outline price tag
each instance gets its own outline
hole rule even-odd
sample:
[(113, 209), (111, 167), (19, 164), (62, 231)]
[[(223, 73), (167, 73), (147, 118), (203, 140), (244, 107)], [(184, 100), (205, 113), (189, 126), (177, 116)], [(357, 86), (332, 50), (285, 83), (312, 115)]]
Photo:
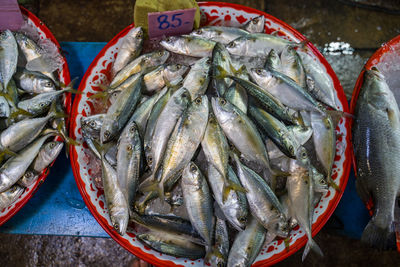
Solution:
[(150, 38), (165, 36), (186, 34), (192, 31), (193, 27), (194, 19), (196, 8), (191, 8), (189, 9), (175, 10), (171, 11), (157, 12), (148, 13), (148, 33)]
[(13, 30), (19, 30), (23, 23), (23, 18), (17, 2), (17, 0), (1, 0), (0, 3), (0, 31), (8, 29)]

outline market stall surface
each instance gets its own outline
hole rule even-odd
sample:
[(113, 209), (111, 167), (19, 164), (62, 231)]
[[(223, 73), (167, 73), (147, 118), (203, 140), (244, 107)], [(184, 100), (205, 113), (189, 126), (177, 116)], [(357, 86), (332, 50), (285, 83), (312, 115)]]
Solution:
[[(86, 207), (74, 184), (68, 158), (60, 156), (45, 183), (27, 205), (13, 219), (0, 228), (0, 266), (129, 266), (135, 258), (110, 238), (105, 238), (106, 234), (95, 221)], [(264, 1), (236, 0), (231, 2), (246, 5), (266, 12), (286, 22), (302, 33), (321, 50), (337, 74), (347, 95), (350, 96), (356, 80), (364, 63), (382, 43), (389, 40), (400, 33), (400, 15), (355, 6), (346, 1), (282, 1), (272, 0)], [(132, 22), (134, 1), (120, 0), (97, 1), (25, 0), (20, 2), (43, 20), (60, 42), (68, 60), (76, 60), (77, 54), (86, 56), (84, 60), (70, 63), (71, 76), (82, 75), (93, 58), (107, 41)], [(279, 266), (377, 266), (400, 266), (400, 256), (395, 251), (381, 252), (366, 247), (360, 243), (359, 238), (368, 216), (359, 199), (354, 193), (354, 174), (349, 177), (348, 187), (336, 212), (315, 239), (323, 250), (325, 257), (320, 258), (311, 253), (305, 262), (301, 263), (302, 250), (277, 265)], [(47, 199), (52, 199), (52, 204), (58, 207), (58, 220), (53, 222), (57, 217), (47, 215), (52, 212), (49, 208)], [(394, 0), (385, 2), (385, 8), (396, 13)], [(49, 221), (41, 223), (40, 218), (49, 218)], [(89, 222), (93, 226), (83, 229)], [(34, 233), (42, 235), (25, 235), (20, 233), (30, 234)]]

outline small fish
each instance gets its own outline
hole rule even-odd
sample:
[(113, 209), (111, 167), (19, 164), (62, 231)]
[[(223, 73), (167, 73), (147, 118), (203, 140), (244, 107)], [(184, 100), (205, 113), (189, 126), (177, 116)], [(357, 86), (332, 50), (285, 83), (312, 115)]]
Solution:
[(18, 46), (13, 34), (10, 30), (6, 30), (0, 33), (0, 79), (2, 82), (3, 88), (7, 88), (9, 83), (13, 76), (16, 71), (18, 59)]
[(155, 52), (144, 54), (135, 59), (128, 64), (119, 71), (116, 75), (111, 82), (109, 86), (111, 88), (115, 88), (122, 84), (122, 83), (133, 75), (138, 73), (143, 72), (156, 67), (161, 64), (162, 64), (166, 61), (170, 54), (168, 51), (155, 51)]
[(139, 134), (138, 128), (133, 120), (127, 123), (118, 140), (117, 165), (117, 178), (119, 182), (120, 187), (123, 192), (129, 208), (133, 210), (134, 198), (135, 198), (137, 186), (139, 178), (141, 159), (142, 150), (142, 146)]
[(112, 67), (111, 72), (114, 75), (127, 65), (128, 63), (136, 58), (140, 55), (142, 48), (144, 39), (143, 36), (143, 31), (141, 27), (133, 28), (125, 35), (119, 48), (119, 50)]
[(208, 26), (197, 29), (189, 34), (192, 36), (194, 36), (214, 41), (223, 44), (227, 44), (232, 41), (242, 36), (249, 34), (248, 32), (239, 28), (234, 27), (214, 26)]
[(208, 186), (207, 181), (194, 162), (190, 162), (183, 171), (180, 185), (182, 189), (186, 210), (193, 226), (204, 240), (206, 241), (207, 246), (211, 246), (212, 244), (215, 223), (215, 219), (213, 215), (213, 200)]
[(100, 140), (100, 132), (105, 114), (94, 114), (96, 115), (91, 115), (87, 117), (81, 117), (81, 124), (82, 132), (84, 137), (89, 137), (98, 141)]
[(168, 37), (159, 43), (164, 47), (164, 48), (172, 52), (179, 54), (195, 57), (207, 57), (211, 56), (214, 47), (216, 42), (206, 39), (188, 35), (182, 35), (180, 36), (172, 36)]
[(287, 237), (289, 233), (288, 230), (288, 226), (284, 214), (284, 209), (276, 196), (266, 182), (257, 174), (249, 168), (242, 164), (236, 154), (233, 154), (238, 176), (242, 185), (247, 191), (246, 195), (252, 215), (270, 232), (282, 237)]
[(361, 237), (361, 241), (371, 246), (381, 249), (387, 249), (391, 247), (395, 247), (395, 235), (393, 227), (394, 221), (396, 220), (394, 211), (400, 189), (400, 166), (399, 162), (400, 154), (400, 112), (395, 97), (386, 82), (383, 74), (375, 68), (365, 71), (364, 76), (364, 82), (361, 88), (355, 111), (355, 119), (353, 127), (353, 137), (357, 176), (356, 183), (356, 188), (359, 196), (366, 204), (372, 197), (373, 203), (373, 216), (365, 228)]
[(229, 253), (229, 240), (228, 229), (227, 225), (225, 221), (217, 217), (215, 225), (215, 240), (212, 248), (209, 252), (205, 257), (204, 261), (212, 266), (225, 266), (227, 262)]
[(224, 95), (225, 92), (232, 83), (233, 81), (228, 77), (222, 78), (221, 72), (225, 74), (225, 73), (229, 75), (233, 75), (237, 72), (233, 67), (231, 58), (226, 48), (221, 43), (217, 43), (214, 47), (212, 54), (212, 68), (211, 68), (214, 79), (213, 80), (213, 85), (217, 91), (220, 96)]
[(20, 179), (26, 171), (38, 154), (41, 148), (44, 143), (50, 136), (54, 136), (54, 134), (52, 133), (43, 136), (37, 139), (31, 144), (27, 146), (21, 151), (19, 155), (9, 158), (0, 168), (0, 192), (3, 192), (8, 189)]
[(162, 65), (158, 67), (154, 70), (146, 74), (143, 79), (145, 84), (146, 93), (152, 93), (161, 89), (170, 84), (175, 84), (183, 79), (182, 77), (187, 71), (189, 67), (179, 64), (171, 64), (169, 65)]
[(223, 97), (238, 108), (245, 114), (247, 114), (248, 98), (247, 92), (246, 91), (242, 86), (235, 82), (228, 89), (225, 93)]
[(294, 46), (300, 46), (301, 44), (289, 41), (272, 35), (261, 33), (253, 33), (238, 38), (225, 45), (230, 54), (241, 56), (256, 57), (266, 57), (272, 48), (278, 53), (282, 52), (285, 47), (289, 45)]
[(210, 79), (211, 60), (208, 56), (198, 60), (192, 65), (190, 70), (186, 76), (183, 81), (182, 87), (186, 88), (190, 93), (192, 100), (199, 96), (205, 93), (208, 87)]
[(2, 210), (8, 207), (20, 197), (24, 191), (24, 188), (18, 185), (13, 185), (12, 187), (1, 193), (0, 194), (0, 210)]
[(205, 251), (203, 246), (196, 244), (192, 242), (188, 239), (180, 236), (163, 231), (155, 231), (153, 230), (146, 233), (137, 235), (138, 239), (155, 250), (165, 254), (177, 257), (183, 257), (192, 259), (196, 259), (203, 258), (205, 254)]
[(100, 133), (100, 139), (101, 143), (105, 143), (109, 141), (120, 131), (131, 116), (133, 112), (140, 97), (142, 80), (143, 76), (141, 74), (137, 74), (130, 77), (126, 82), (130, 82), (130, 86), (119, 95), (117, 99), (109, 108), (103, 120), (102, 127)]
[(250, 267), (258, 255), (264, 243), (265, 239), (266, 231), (264, 228), (255, 218), (251, 217), (247, 225), (245, 230), (238, 233), (235, 238), (229, 253), (227, 265), (228, 267), (232, 267), (241, 266)]
[(49, 77), (39, 72), (18, 68), (17, 71), (13, 77), (14, 77), (17, 87), (21, 89), (30, 94), (39, 94), (48, 92), (52, 92), (56, 91), (56, 85), (53, 80)]
[(265, 22), (265, 17), (262, 15), (255, 17), (248, 21), (242, 28), (247, 31), (251, 33), (262, 33), (264, 32)]

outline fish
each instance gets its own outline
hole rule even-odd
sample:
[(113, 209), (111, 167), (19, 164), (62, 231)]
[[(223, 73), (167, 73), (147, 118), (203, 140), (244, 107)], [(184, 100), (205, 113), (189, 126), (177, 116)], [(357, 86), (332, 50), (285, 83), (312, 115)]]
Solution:
[(214, 41), (203, 38), (187, 35), (183, 35), (179, 36), (170, 36), (161, 41), (159, 44), (169, 51), (179, 54), (188, 56), (197, 57), (210, 57), (213, 49), (216, 43)]
[(190, 102), (190, 96), (187, 90), (183, 87), (175, 92), (171, 97), (168, 102), (163, 109), (160, 114), (155, 125), (154, 131), (150, 145), (150, 155), (146, 160), (152, 164), (150, 166), (153, 173), (157, 171), (162, 161), (165, 149), (166, 149), (168, 141), (173, 130), (178, 120)]
[(118, 140), (117, 151), (117, 178), (122, 191), (123, 191), (124, 195), (130, 209), (133, 210), (133, 206), (140, 174), (140, 170), (142, 150), (142, 143), (139, 134), (138, 127), (134, 121), (129, 121), (123, 130)]
[(177, 179), (182, 171), (191, 160), (202, 140), (207, 125), (209, 110), (209, 106), (207, 96), (202, 96), (193, 100), (176, 124), (174, 129), (168, 142), (162, 164), (160, 167), (160, 175), (158, 189), (160, 197), (164, 195), (164, 187), (168, 184), (174, 184), (173, 181)]
[(307, 236), (308, 240), (302, 256), (302, 262), (304, 260), (311, 249), (321, 256), (324, 256), (320, 248), (312, 238), (312, 225), (314, 209), (313, 200), (314, 191), (313, 188), (313, 184), (310, 178), (309, 172), (298, 164), (296, 161), (292, 161), (290, 168), (290, 175), (287, 179), (286, 187), (288, 192), (289, 200), (289, 213), (295, 218), (297, 222), (300, 226), (305, 232)]
[(127, 227), (129, 219), (129, 211), (128, 202), (120, 186), (116, 170), (112, 167), (104, 157), (104, 151), (101, 151), (101, 160), (102, 180), (105, 200), (107, 205), (107, 209), (110, 217), (111, 223), (113, 227), (121, 236), (125, 234)]
[(184, 200), (184, 204), (190, 220), (193, 226), (205, 241), (207, 246), (212, 246), (213, 238), (215, 223), (215, 219), (213, 213), (213, 202), (210, 190), (206, 179), (194, 162), (190, 162), (184, 169), (180, 183), (182, 189)]
[(262, 15), (250, 19), (246, 24), (244, 24), (242, 28), (250, 33), (262, 33), (264, 32), (265, 22), (265, 17)]
[(18, 185), (13, 185), (12, 187), (0, 193), (0, 210), (2, 210), (8, 207), (18, 199), (23, 193), (25, 189), (22, 187)]
[(227, 262), (229, 253), (229, 241), (228, 228), (225, 220), (221, 219), (217, 217), (215, 224), (215, 240), (212, 248), (206, 255), (204, 260), (205, 264), (209, 264), (211, 266), (225, 266)]
[(194, 99), (199, 96), (205, 93), (208, 87), (210, 79), (211, 59), (208, 57), (204, 57), (195, 62), (186, 76), (183, 81), (182, 87), (186, 88), (189, 92), (192, 99)]
[(369, 245), (379, 249), (387, 249), (395, 246), (395, 238), (393, 230), (393, 224), (395, 220), (394, 210), (397, 203), (396, 198), (399, 194), (400, 184), (400, 165), (398, 160), (400, 151), (400, 121), (398, 105), (392, 92), (386, 83), (384, 75), (376, 68), (364, 71), (364, 82), (361, 88), (355, 111), (355, 117), (353, 127), (353, 142), (356, 164), (356, 171), (357, 175), (356, 184), (356, 188), (359, 196), (366, 204), (372, 197), (373, 205), (373, 213), (372, 217), (365, 228), (361, 237), (361, 241)]
[(187, 72), (188, 68), (187, 66), (179, 64), (173, 64), (165, 65), (163, 64), (152, 71), (146, 74), (143, 79), (145, 84), (145, 93), (152, 93), (158, 91), (166, 86), (172, 84), (176, 84), (182, 80), (182, 76)]
[(261, 166), (270, 171), (270, 168), (268, 156), (264, 143), (255, 125), (243, 112), (233, 105), (222, 98), (213, 97), (211, 101), (213, 110), (218, 122), (226, 136), (240, 152), (246, 160), (251, 161)]
[(237, 155), (233, 154), (238, 177), (243, 187), (247, 190), (246, 195), (251, 213), (263, 226), (264, 228), (280, 237), (287, 237), (289, 233), (287, 223), (282, 205), (274, 193), (265, 181), (251, 169), (241, 163)]
[(16, 71), (18, 59), (18, 46), (13, 34), (10, 30), (5, 30), (0, 33), (0, 79), (2, 82), (3, 88), (7, 88), (9, 83), (13, 76)]
[(230, 42), (226, 46), (226, 48), (230, 54), (234, 55), (252, 57), (266, 57), (272, 48), (279, 54), (287, 45), (294, 46), (300, 46), (303, 44), (289, 41), (276, 36), (262, 33), (253, 33), (238, 38)]
[(148, 70), (151, 70), (159, 65), (164, 63), (168, 58), (170, 54), (168, 51), (161, 50), (142, 55), (130, 62), (117, 73), (109, 85), (110, 89), (116, 88), (133, 75), (139, 73), (144, 72)]
[[(313, 88), (311, 91), (316, 98), (324, 103), (329, 106), (337, 110), (338, 108), (336, 103), (335, 94), (335, 90), (332, 79), (328, 74), (324, 66), (316, 59), (308, 53), (308, 49), (297, 49), (296, 52), (300, 57), (304, 67), (307, 76), (310, 77), (307, 84), (309, 89)], [(314, 84), (310, 85), (311, 79)]]
[(130, 86), (119, 95), (117, 99), (109, 108), (104, 118), (103, 119), (103, 123), (100, 132), (100, 142), (105, 143), (111, 140), (120, 131), (131, 116), (141, 95), (141, 86), (143, 78), (142, 74), (137, 74), (130, 77), (126, 82), (130, 82)]
[(85, 117), (81, 116), (81, 125), (83, 136), (92, 138), (99, 142), (100, 140), (100, 132), (105, 114), (95, 114)]
[(243, 87), (236, 83), (233, 83), (225, 92), (223, 96), (225, 99), (234, 105), (238, 108), (245, 114), (247, 114), (248, 98), (247, 92), (246, 91)]
[(41, 137), (37, 139), (32, 143), (24, 148), (19, 154), (8, 159), (0, 168), (0, 192), (4, 192), (8, 189), (20, 179), (31, 164), (34, 160), (38, 154), (41, 148), (44, 143), (50, 136), (54, 136), (54, 132)]
[(0, 97), (0, 117), (8, 118), (10, 115), (10, 107), (8, 103), (8, 102), (5, 97), (1, 96)]
[(218, 95), (222, 96), (228, 88), (234, 82), (228, 77), (223, 78), (227, 75), (221, 75), (221, 72), (229, 75), (233, 75), (237, 72), (233, 67), (231, 58), (225, 46), (218, 42), (214, 47), (212, 54), (212, 69), (211, 67), (213, 78), (214, 76), (213, 83), (214, 88), (217, 90)]
[(281, 69), (273, 69), (286, 75), (290, 78), (292, 79), (300, 86), (307, 89), (306, 80), (306, 73), (300, 57), (292, 46), (287, 46), (282, 52), (280, 57), (281, 61)]
[(111, 69), (111, 73), (114, 75), (116, 74), (130, 62), (139, 56), (142, 50), (143, 42), (144, 41), (143, 34), (143, 29), (140, 27), (135, 27), (130, 30), (123, 38), (117, 55)]
[(155, 231), (153, 230), (146, 233), (140, 234), (136, 236), (140, 241), (149, 246), (155, 250), (165, 254), (177, 257), (183, 257), (192, 259), (196, 259), (203, 258), (205, 254), (205, 251), (203, 246), (196, 244), (192, 242), (188, 239), (180, 236), (163, 231)]
[[(223, 202), (223, 193), (225, 180), (221, 174), (214, 166), (212, 163), (207, 163), (207, 178), (215, 200), (222, 211), (226, 219), (233, 227), (239, 231), (244, 229), (247, 221), (248, 213), (248, 207), (245, 193), (243, 192), (233, 190), (229, 191)], [(228, 166), (228, 175), (227, 179), (232, 182), (239, 185), (240, 182), (233, 170), (231, 166)]]
[(264, 243), (266, 234), (266, 230), (264, 228), (255, 218), (251, 217), (247, 225), (245, 230), (238, 233), (235, 238), (229, 253), (227, 265), (229, 267), (239, 266), (243, 266), (250, 267), (258, 255)]
[(34, 183), (39, 177), (43, 170), (47, 168), (57, 157), (61, 151), (65, 143), (58, 141), (52, 141), (45, 144), (41, 149), (29, 168), (22, 177), (22, 178), (18, 180), (18, 184), (24, 187), (28, 187)]
[(39, 94), (47, 92), (53, 92), (57, 90), (57, 86), (51, 78), (39, 72), (35, 71), (30, 71), (26, 69), (17, 68), (17, 71), (13, 77), (15, 81), (18, 88), (30, 94)]
[(190, 35), (214, 41), (223, 44), (227, 44), (232, 41), (242, 36), (247, 36), (248, 32), (239, 28), (232, 27), (218, 26), (205, 26), (207, 27), (202, 27), (191, 32)]

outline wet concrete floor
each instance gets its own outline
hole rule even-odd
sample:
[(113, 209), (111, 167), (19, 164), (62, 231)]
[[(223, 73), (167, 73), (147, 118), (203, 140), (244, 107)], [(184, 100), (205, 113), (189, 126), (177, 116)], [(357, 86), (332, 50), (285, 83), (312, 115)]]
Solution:
[[(246, 5), (266, 12), (288, 23), (302, 33), (322, 51), (337, 74), (348, 97), (350, 96), (357, 77), (365, 62), (381, 44), (400, 34), (400, 15), (363, 8), (348, 4), (350, 1), (325, 0), (321, 1), (299, 0), (282, 1), (276, 0), (260, 1), (236, 0), (231, 2)], [(0, 266), (128, 266), (135, 257), (109, 238), (73, 237), (69, 236), (33, 236), (0, 234)], [(39, 16), (47, 25), (59, 41), (107, 41), (133, 21), (133, 9), (134, 1), (122, 0), (81, 1), (77, 0), (20, 0), (25, 6)], [(277, 265), (282, 266), (400, 266), (400, 255), (394, 251), (382, 252), (366, 247), (357, 240), (336, 234), (327, 224), (315, 238), (316, 241), (324, 251), (325, 257), (319, 258), (311, 253), (303, 264), (301, 260), (302, 250)], [(397, 0), (385, 2), (394, 7)]]

